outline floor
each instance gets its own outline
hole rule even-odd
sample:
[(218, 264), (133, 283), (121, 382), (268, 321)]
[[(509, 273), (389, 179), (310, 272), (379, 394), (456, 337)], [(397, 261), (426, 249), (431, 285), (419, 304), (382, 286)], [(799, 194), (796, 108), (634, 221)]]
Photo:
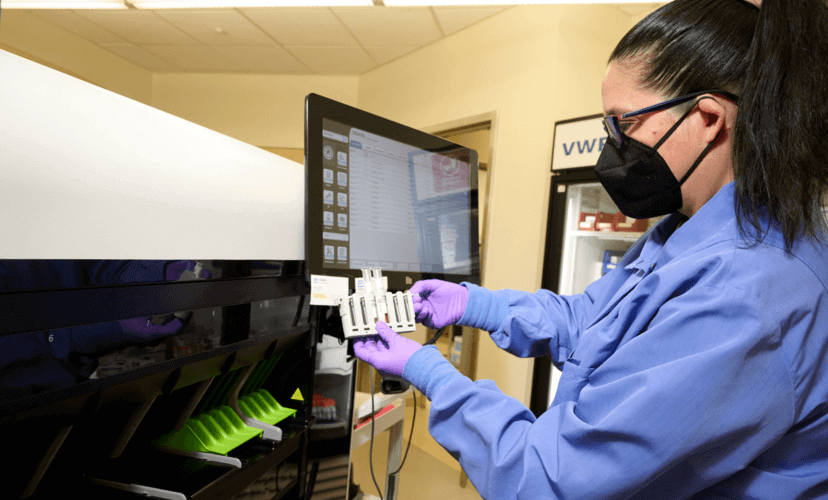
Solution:
[[(467, 481), (465, 488), (460, 486), (461, 470), (458, 463), (430, 436), (427, 429), (428, 411), (428, 401), (418, 394), (418, 401), (425, 401), (425, 409), (418, 405), (413, 439), (405, 462), (399, 476), (397, 500), (419, 500), (433, 498), (452, 500), (482, 500), (477, 492), (471, 482)], [(369, 466), (370, 444), (366, 444), (353, 451), (351, 456), (354, 481), (366, 495), (379, 496), (371, 475), (371, 470)], [(388, 431), (375, 437), (373, 453), (373, 465), (374, 475), (384, 495), (388, 442)], [(404, 437), (402, 454), (405, 454), (411, 427), (413, 412), (413, 401), (409, 394), (403, 433)]]

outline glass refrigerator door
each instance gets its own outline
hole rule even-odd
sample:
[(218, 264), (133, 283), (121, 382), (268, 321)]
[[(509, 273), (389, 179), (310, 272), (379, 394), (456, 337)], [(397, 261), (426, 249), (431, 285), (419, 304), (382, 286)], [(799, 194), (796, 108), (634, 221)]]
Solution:
[[(638, 220), (629, 218), (620, 213), (617, 207), (600, 183), (567, 184), (566, 205), (564, 224), (563, 247), (561, 259), (560, 279), (558, 291), (562, 295), (570, 295), (583, 293), (589, 285), (613, 269), (627, 251), (657, 219)], [(552, 379), (550, 386), (549, 402), (553, 401), (561, 371), (552, 370)]]
[(560, 295), (569, 295), (583, 293), (589, 285), (614, 268), (626, 252), (657, 219), (638, 220), (629, 218), (621, 214), (609, 195), (599, 183), (569, 184), (567, 191), (564, 238), (559, 288)]

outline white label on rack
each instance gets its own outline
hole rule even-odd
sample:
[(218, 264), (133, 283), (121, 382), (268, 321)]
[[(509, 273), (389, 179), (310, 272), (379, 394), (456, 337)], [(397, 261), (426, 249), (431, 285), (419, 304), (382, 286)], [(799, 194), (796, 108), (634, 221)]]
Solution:
[(338, 300), (348, 297), (348, 278), (344, 277), (336, 277), (316, 275), (311, 275), (311, 305), (337, 305)]

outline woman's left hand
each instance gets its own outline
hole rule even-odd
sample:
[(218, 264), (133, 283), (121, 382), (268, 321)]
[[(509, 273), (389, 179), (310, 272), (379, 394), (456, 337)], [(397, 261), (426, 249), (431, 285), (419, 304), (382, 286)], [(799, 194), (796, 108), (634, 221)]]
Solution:
[(156, 340), (174, 335), (178, 333), (183, 329), (184, 325), (180, 319), (169, 314), (163, 323), (153, 323), (150, 318), (144, 317), (118, 321), (127, 339), (133, 342), (147, 342)]
[(354, 342), (354, 352), (357, 357), (370, 364), (379, 370), (395, 376), (401, 376), (408, 360), (414, 353), (423, 346), (418, 343), (395, 333), (385, 322), (377, 322), (376, 328), (378, 336), (359, 337)]

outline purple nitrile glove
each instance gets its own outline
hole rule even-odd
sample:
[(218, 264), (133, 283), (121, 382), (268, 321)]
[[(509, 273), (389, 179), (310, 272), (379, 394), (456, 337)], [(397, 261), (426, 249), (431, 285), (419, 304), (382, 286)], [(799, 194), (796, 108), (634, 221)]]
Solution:
[(433, 280), (417, 281), (410, 290), (411, 294), (420, 294), (412, 297), (413, 307), (416, 317), (416, 321), (430, 328), (437, 329), (456, 323), (464, 314), (468, 299), (468, 289), (464, 286), (439, 280)]
[(177, 318), (170, 315), (173, 319), (163, 324), (154, 324), (149, 318), (144, 317), (118, 321), (127, 339), (134, 342), (144, 342), (151, 341), (177, 334), (183, 327), (183, 323)]
[[(166, 264), (164, 273), (166, 281), (189, 281), (199, 279), (209, 279), (211, 275), (210, 271), (203, 269), (203, 265), (199, 262), (191, 260), (182, 260), (178, 261), (173, 261)], [(172, 315), (156, 315), (150, 318), (151, 323), (155, 325), (162, 324), (166, 325), (169, 322)], [(187, 321), (193, 312), (188, 311), (186, 312), (176, 312), (174, 315), (183, 321)]]
[[(194, 276), (193, 270), (194, 272), (197, 262), (190, 260), (173, 261), (165, 266), (165, 281), (176, 281), (194, 279), (206, 279), (211, 277), (211, 273), (206, 269), (201, 272), (201, 276)], [(189, 271), (186, 276), (185, 271)]]
[(413, 353), (423, 347), (419, 343), (397, 334), (385, 322), (376, 322), (376, 329), (379, 336), (360, 337), (354, 340), (354, 352), (357, 357), (370, 364), (379, 370), (394, 376), (401, 376), (405, 368), (406, 363)]

